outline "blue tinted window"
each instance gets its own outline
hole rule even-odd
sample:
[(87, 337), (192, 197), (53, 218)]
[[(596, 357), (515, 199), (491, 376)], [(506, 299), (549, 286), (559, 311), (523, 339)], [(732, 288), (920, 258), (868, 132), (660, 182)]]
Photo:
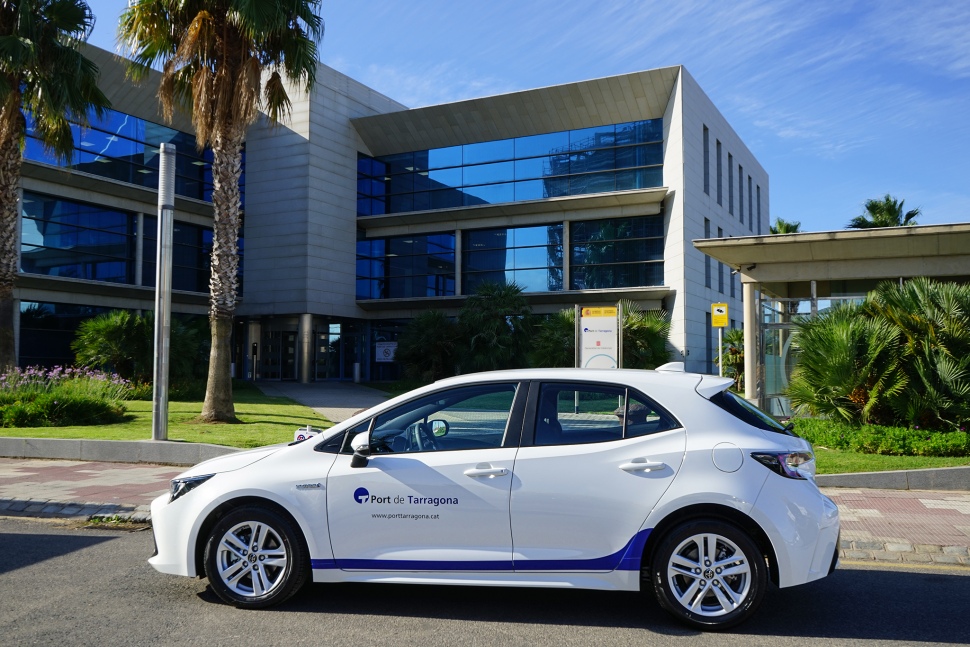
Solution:
[(571, 150), (591, 149), (605, 147), (611, 147), (615, 145), (615, 125), (602, 126), (577, 130), (569, 131), (569, 145)]
[(462, 147), (463, 151), (463, 158), (462, 160), (465, 165), (507, 160), (514, 159), (514, 140), (510, 139), (484, 142), (473, 144), (467, 144)]
[(562, 290), (562, 224), (548, 226), (492, 229), (467, 231), (463, 233), (463, 279), (468, 293), (473, 292), (475, 287), (484, 281), (513, 281), (526, 292)]
[(553, 153), (558, 153), (566, 151), (569, 146), (569, 131), (544, 134), (515, 138), (515, 157), (518, 159), (537, 156), (544, 156)]
[[(383, 156), (380, 161), (391, 170), (391, 193), (403, 195), (413, 192), (413, 200), (403, 198), (385, 206), (359, 202), (358, 215), (367, 215), (491, 204), (655, 187), (662, 185), (662, 120), (657, 119), (570, 131), (542, 134), (518, 138)], [(358, 176), (384, 180), (381, 169), (370, 163), (358, 162)], [(360, 198), (373, 198), (384, 195), (377, 185), (359, 184)]]
[(464, 204), (467, 206), (478, 204), (494, 204), (514, 201), (514, 185), (511, 183), (504, 184), (493, 184), (467, 187), (464, 191), (465, 197)]
[(427, 164), (427, 169), (435, 169), (462, 165), (462, 146), (447, 147), (449, 148), (433, 149), (428, 151)]
[(357, 299), (399, 298), (453, 295), (455, 290), (455, 236), (451, 233), (414, 235), (375, 239), (360, 239), (357, 244)]
[[(82, 172), (148, 188), (157, 188), (158, 176), (158, 145), (165, 142), (176, 144), (175, 175), (175, 190), (177, 194), (210, 201), (212, 188), (211, 169), (211, 149), (198, 153), (194, 136), (108, 109), (102, 119), (92, 113), (90, 127), (82, 128), (74, 123), (71, 127), (75, 149), (68, 160), (58, 160), (44, 151), (34, 132), (32, 116), (28, 115), (25, 159), (33, 161), (63, 166)], [(244, 173), (240, 179), (240, 190), (244, 196)]]
[(514, 177), (514, 166), (512, 161), (469, 166), (464, 167), (463, 176), (463, 182), (465, 186), (490, 183), (504, 182), (511, 181)]
[(663, 285), (663, 216), (638, 217), (576, 222), (571, 224), (570, 259), (571, 274), (570, 289), (591, 289)]

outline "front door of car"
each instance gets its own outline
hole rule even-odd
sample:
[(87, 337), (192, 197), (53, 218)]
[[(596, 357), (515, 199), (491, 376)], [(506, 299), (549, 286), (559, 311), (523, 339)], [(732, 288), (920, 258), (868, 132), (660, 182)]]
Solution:
[(517, 449), (526, 393), (516, 399), (517, 383), (496, 383), (452, 388), (421, 397), (377, 416), (370, 425), (368, 448), (371, 453), (365, 466), (355, 467), (352, 455), (339, 455), (328, 475), (328, 522), (336, 567), (347, 570), (430, 571), (511, 570), (512, 551), (509, 502), (514, 460)]
[(515, 465), (516, 485), (510, 497), (515, 571), (593, 571), (630, 570), (639, 568), (639, 556), (648, 534), (640, 530), (646, 518), (671, 483), (682, 462), (686, 446), (686, 432), (672, 416), (645, 397), (624, 387), (594, 384), (549, 382), (534, 386), (530, 410), (534, 411), (534, 428), (527, 429)]

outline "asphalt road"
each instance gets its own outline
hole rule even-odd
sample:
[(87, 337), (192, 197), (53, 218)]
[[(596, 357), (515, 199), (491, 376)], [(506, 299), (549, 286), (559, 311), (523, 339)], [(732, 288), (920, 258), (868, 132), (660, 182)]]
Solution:
[(260, 611), (241, 611), (219, 603), (203, 581), (157, 574), (145, 561), (153, 549), (150, 532), (81, 529), (59, 522), (0, 517), (0, 643), (7, 645), (368, 645), (472, 646), (527, 645), (714, 645), (793, 646), (825, 640), (827, 645), (966, 644), (970, 636), (970, 568), (906, 568), (845, 566), (823, 581), (784, 590), (771, 589), (759, 614), (727, 635), (701, 634), (676, 625), (646, 595), (587, 591), (368, 585), (310, 585), (282, 607)]

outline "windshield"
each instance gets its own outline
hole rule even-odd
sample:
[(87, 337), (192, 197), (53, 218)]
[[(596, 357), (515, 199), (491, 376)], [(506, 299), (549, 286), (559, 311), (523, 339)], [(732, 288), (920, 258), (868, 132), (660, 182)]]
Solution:
[(718, 406), (737, 418), (755, 427), (769, 431), (789, 435), (794, 435), (791, 431), (791, 426), (782, 425), (774, 418), (735, 393), (725, 389), (709, 399)]

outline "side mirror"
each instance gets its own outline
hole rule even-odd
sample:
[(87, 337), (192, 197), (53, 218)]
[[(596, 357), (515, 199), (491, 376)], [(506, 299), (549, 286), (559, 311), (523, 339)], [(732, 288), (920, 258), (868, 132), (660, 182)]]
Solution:
[(438, 437), (442, 437), (447, 435), (449, 431), (449, 426), (447, 421), (443, 420), (430, 420), (430, 426), (433, 436)]
[(352, 439), (350, 444), (353, 454), (350, 465), (353, 469), (367, 466), (369, 462), (369, 457), (372, 452), (369, 442), (369, 434), (365, 433), (360, 433)]

